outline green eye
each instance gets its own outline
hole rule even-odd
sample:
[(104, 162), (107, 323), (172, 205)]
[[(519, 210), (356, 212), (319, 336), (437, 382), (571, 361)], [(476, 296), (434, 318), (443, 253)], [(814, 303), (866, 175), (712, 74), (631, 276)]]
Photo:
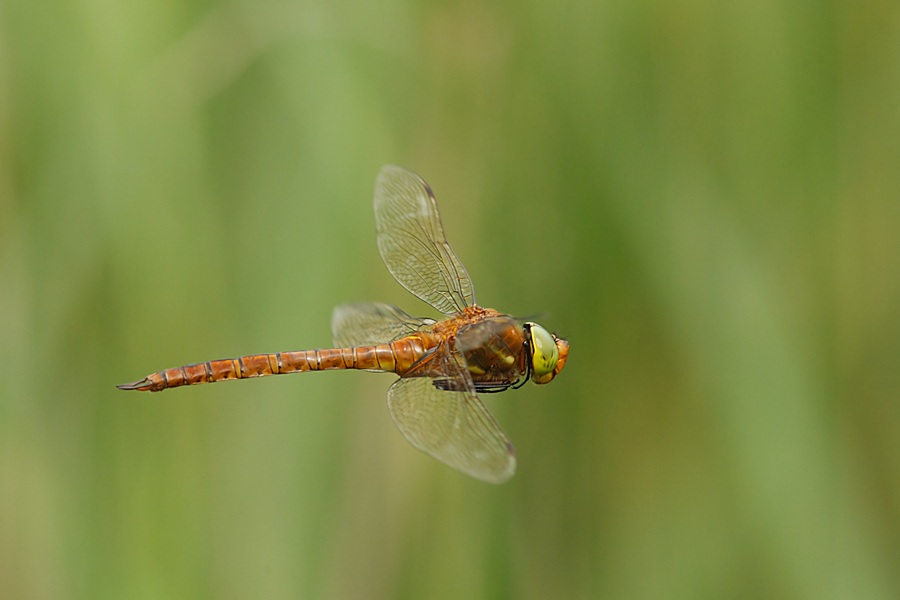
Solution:
[(531, 337), (532, 366), (536, 382), (551, 374), (555, 368), (559, 359), (559, 351), (553, 336), (541, 326), (534, 323), (529, 323), (530, 327)]

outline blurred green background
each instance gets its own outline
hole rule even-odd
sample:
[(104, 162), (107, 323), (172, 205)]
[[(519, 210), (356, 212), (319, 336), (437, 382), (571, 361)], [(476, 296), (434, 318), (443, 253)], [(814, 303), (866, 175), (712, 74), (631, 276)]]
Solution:
[[(900, 598), (900, 3), (740, 1), (401, 2), (3, 0), (0, 14), (0, 597), (12, 599), (303, 598), (847, 598)], [(141, 395), (113, 387), (166, 367), (236, 355), (330, 346), (330, 310), (338, 303), (370, 299), (392, 302), (421, 317), (434, 314), (393, 281), (377, 255), (372, 208), (374, 176), (383, 163), (396, 163), (420, 173), (436, 191), (450, 241), (473, 277), (481, 304), (520, 316), (548, 311), (542, 323), (571, 339), (569, 366), (553, 384), (486, 398), (519, 452), (519, 473), (504, 487), (478, 483), (417, 452), (396, 432), (384, 403), (391, 376), (352, 372), (269, 378)]]

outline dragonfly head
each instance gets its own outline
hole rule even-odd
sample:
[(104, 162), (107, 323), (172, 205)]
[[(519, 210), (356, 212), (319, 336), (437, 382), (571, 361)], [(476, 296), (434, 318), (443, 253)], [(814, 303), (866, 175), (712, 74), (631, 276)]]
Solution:
[(567, 359), (568, 351), (568, 342), (551, 333), (536, 323), (528, 322), (524, 326), (529, 354), (528, 359), (530, 363), (533, 381), (537, 384), (549, 383), (563, 368)]

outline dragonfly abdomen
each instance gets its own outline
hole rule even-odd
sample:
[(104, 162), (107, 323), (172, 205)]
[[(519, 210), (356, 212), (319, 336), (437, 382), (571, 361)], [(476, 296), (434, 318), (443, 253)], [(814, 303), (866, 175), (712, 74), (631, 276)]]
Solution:
[(215, 360), (168, 369), (151, 374), (141, 380), (132, 383), (116, 386), (120, 389), (144, 391), (161, 391), (165, 389), (176, 387), (229, 380), (265, 376), (279, 373), (278, 354), (262, 354), (246, 356), (232, 359)]
[(434, 345), (431, 340), (419, 335), (413, 335), (387, 344), (323, 350), (279, 353), (281, 373), (300, 372), (314, 370), (355, 369), (391, 372), (402, 375)]
[(347, 348), (327, 349), (243, 356), (238, 358), (208, 361), (165, 370), (154, 373), (136, 382), (116, 386), (123, 390), (156, 391), (177, 387), (222, 381), (319, 370), (353, 369), (374, 370), (392, 372), (402, 375), (431, 348), (428, 340), (418, 334), (388, 344)]

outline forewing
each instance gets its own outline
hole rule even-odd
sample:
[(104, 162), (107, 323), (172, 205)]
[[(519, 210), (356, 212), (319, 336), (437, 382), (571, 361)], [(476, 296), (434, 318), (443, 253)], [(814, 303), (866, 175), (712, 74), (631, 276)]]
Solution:
[(374, 205), (378, 247), (385, 264), (396, 280), (409, 291), (444, 314), (454, 314), (475, 303), (473, 284), (465, 269), (447, 242), (436, 202), (429, 186), (414, 173), (393, 165), (385, 165), (376, 178)]
[(369, 346), (389, 343), (416, 332), (423, 325), (431, 321), (414, 318), (392, 304), (372, 302), (367, 303), (345, 304), (334, 308), (331, 324), (335, 347)]
[[(396, 426), (415, 447), (453, 468), (482, 481), (490, 483), (503, 483), (515, 473), (516, 459), (513, 447), (504, 433), (475, 393), (474, 386), (461, 354), (449, 351), (447, 343), (436, 349), (442, 375), (436, 378), (422, 377), (406, 377), (394, 382), (388, 393), (388, 405)], [(436, 381), (444, 390), (436, 387)]]

